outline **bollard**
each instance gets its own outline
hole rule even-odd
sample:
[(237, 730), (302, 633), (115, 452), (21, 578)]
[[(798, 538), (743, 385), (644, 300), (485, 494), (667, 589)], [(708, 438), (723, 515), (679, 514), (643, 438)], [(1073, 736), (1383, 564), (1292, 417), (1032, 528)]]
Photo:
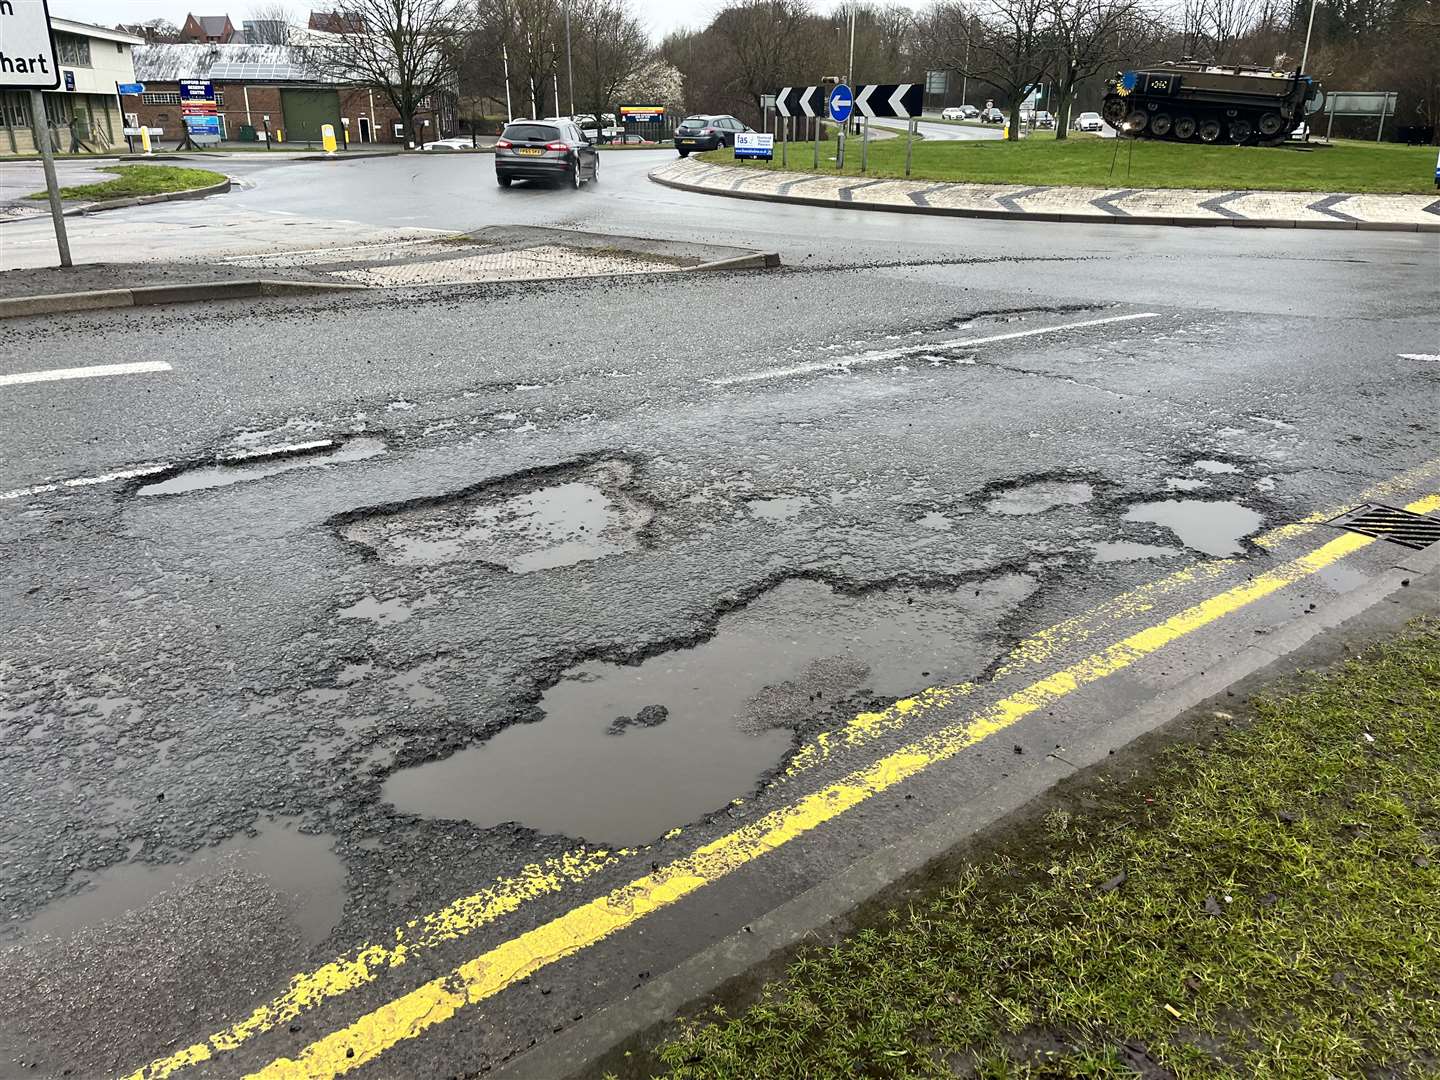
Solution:
[(336, 152), (337, 144), (335, 133), (334, 126), (330, 124), (326, 124), (321, 126), (322, 144), (324, 150), (327, 155), (332, 155)]
[(148, 126), (140, 126), (140, 134), (142, 150), (142, 154), (146, 156), (153, 156), (153, 151)]

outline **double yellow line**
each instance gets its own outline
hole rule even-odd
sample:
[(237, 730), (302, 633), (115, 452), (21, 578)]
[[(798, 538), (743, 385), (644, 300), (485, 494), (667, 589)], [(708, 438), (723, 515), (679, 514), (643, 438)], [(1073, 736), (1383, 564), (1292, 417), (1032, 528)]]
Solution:
[[(1205, 600), (1035, 682), (1017, 692), (718, 839), (677, 860), (493, 948), (308, 1045), (297, 1057), (276, 1059), (252, 1077), (312, 1079), (345, 1074), (548, 965), (579, 952), (830, 821), (851, 808), (1000, 731), (1082, 687), (1124, 669), (1178, 639), (1283, 588), (1375, 541), (1346, 533), (1303, 556)], [(386, 969), (403, 965), (411, 954), (461, 936), (520, 907), (526, 900), (587, 878), (630, 852), (579, 852), (498, 884), (396, 932), (394, 946), (374, 945), (292, 980), (291, 990), (229, 1029), (140, 1068), (126, 1080), (162, 1080), (189, 1065), (210, 1060), (327, 999), (374, 980)], [(908, 719), (952, 704), (971, 686), (933, 688), (851, 722), (857, 743), (900, 726)], [(1033, 656), (1020, 649), (1010, 668), (1052, 654), (1069, 634), (1085, 635), (1063, 623), (1030, 640)], [(1195, 580), (1202, 568), (1220, 571), (1234, 563), (1228, 561), (1189, 568), (1144, 588)], [(1376, 499), (1440, 465), (1434, 462), (1366, 494)], [(1429, 496), (1406, 507), (1420, 514), (1440, 509), (1440, 496)], [(1122, 610), (1146, 610), (1153, 600), (1140, 600), (1138, 589)], [(1315, 518), (1287, 530), (1286, 539), (1314, 527)]]

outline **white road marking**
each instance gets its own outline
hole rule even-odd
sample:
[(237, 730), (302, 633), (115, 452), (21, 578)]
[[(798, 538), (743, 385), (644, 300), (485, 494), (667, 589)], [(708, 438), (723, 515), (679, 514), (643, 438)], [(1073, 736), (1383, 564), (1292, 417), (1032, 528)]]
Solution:
[(117, 375), (172, 371), (171, 364), (157, 361), (122, 364), (100, 365), (76, 368), (56, 369), (0, 375), (0, 386), (89, 378)]
[(3, 492), (0, 492), (0, 501), (4, 501), (57, 491), (62, 489), (83, 487), (146, 476), (164, 471), (174, 467), (169, 463), (162, 462), (142, 466), (132, 469), (89, 477), (76, 478)]
[(905, 346), (893, 349), (872, 351), (854, 356), (794, 365), (789, 367), (748, 373), (714, 380), (714, 385), (728, 386), (815, 372), (845, 372), (856, 366), (879, 363), (915, 354), (977, 346), (1004, 341), (1158, 317), (1160, 313), (1136, 313), (1042, 327), (979, 338), (958, 339)]
[(1440, 354), (1397, 354), (1400, 358), (1419, 361), (1440, 362)]

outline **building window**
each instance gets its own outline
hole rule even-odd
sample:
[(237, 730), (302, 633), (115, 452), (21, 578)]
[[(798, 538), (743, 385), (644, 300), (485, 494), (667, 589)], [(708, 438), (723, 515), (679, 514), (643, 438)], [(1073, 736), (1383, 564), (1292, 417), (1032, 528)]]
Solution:
[(180, 105), (180, 96), (177, 90), (176, 92), (146, 92), (141, 95), (142, 103), (152, 105)]
[(90, 43), (89, 39), (72, 35), (56, 33), (55, 40), (59, 63), (64, 66), (85, 67), (91, 67)]
[(123, 54), (125, 51), (125, 44), (120, 42), (115, 43), (117, 53)]
[(217, 108), (220, 108), (224, 106), (224, 91), (216, 90), (214, 95)]
[(25, 128), (30, 127), (30, 116), (27, 102), (21, 94), (5, 94), (0, 96), (0, 103), (3, 103), (3, 119), (10, 127)]

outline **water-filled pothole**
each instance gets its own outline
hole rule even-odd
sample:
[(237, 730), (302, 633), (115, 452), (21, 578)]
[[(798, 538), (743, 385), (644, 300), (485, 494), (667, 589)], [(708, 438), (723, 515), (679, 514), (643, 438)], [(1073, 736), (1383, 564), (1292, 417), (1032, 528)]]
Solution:
[(481, 745), (391, 775), (382, 796), (404, 812), (472, 821), (485, 827), (513, 821), (537, 830), (616, 844), (642, 844), (745, 795), (789, 752), (795, 727), (826, 718), (839, 702), (864, 694), (893, 699), (929, 685), (962, 682), (985, 668), (999, 648), (995, 628), (1036, 586), (1031, 577), (1011, 575), (956, 589), (895, 588), (853, 597), (807, 579), (786, 581), (743, 608), (723, 616), (716, 634), (697, 646), (663, 652), (635, 666), (589, 660), (569, 670), (541, 699), (542, 720), (508, 727)]
[(407, 567), (459, 562), (480, 562), (519, 574), (567, 566), (641, 548), (641, 532), (653, 516), (649, 506), (625, 490), (633, 480), (634, 468), (629, 462), (614, 459), (553, 470), (518, 481), (491, 484), (444, 501), (364, 516), (341, 525), (342, 535), (369, 548), (386, 562)]
[(1259, 513), (1235, 502), (1182, 499), (1144, 503), (1132, 507), (1125, 516), (1125, 521), (1154, 523), (1166, 527), (1187, 547), (1210, 555), (1222, 557), (1243, 554), (1244, 548), (1240, 541), (1260, 528), (1263, 520)]
[(998, 492), (985, 503), (985, 510), (992, 513), (1017, 516), (1039, 514), (1061, 506), (1078, 506), (1089, 502), (1094, 496), (1092, 485), (1082, 482), (1042, 481)]
[(147, 906), (159, 897), (196, 880), (233, 872), (264, 877), (266, 885), (281, 897), (301, 936), (312, 945), (323, 940), (338, 921), (343, 907), (345, 871), (332, 849), (332, 836), (303, 834), (276, 822), (260, 823), (257, 837), (239, 836), (198, 852), (183, 863), (159, 864), (128, 862), (99, 871), (81, 891), (48, 904), (20, 925), (26, 936), (65, 935), (115, 920), (126, 912)]
[(312, 446), (289, 447), (279, 451), (255, 453), (219, 461), (213, 465), (190, 468), (168, 478), (144, 485), (138, 489), (138, 495), (171, 495), (226, 486), (267, 477), (294, 470), (362, 460), (385, 453), (385, 442), (375, 438), (357, 437), (337, 444), (330, 440), (322, 440)]

